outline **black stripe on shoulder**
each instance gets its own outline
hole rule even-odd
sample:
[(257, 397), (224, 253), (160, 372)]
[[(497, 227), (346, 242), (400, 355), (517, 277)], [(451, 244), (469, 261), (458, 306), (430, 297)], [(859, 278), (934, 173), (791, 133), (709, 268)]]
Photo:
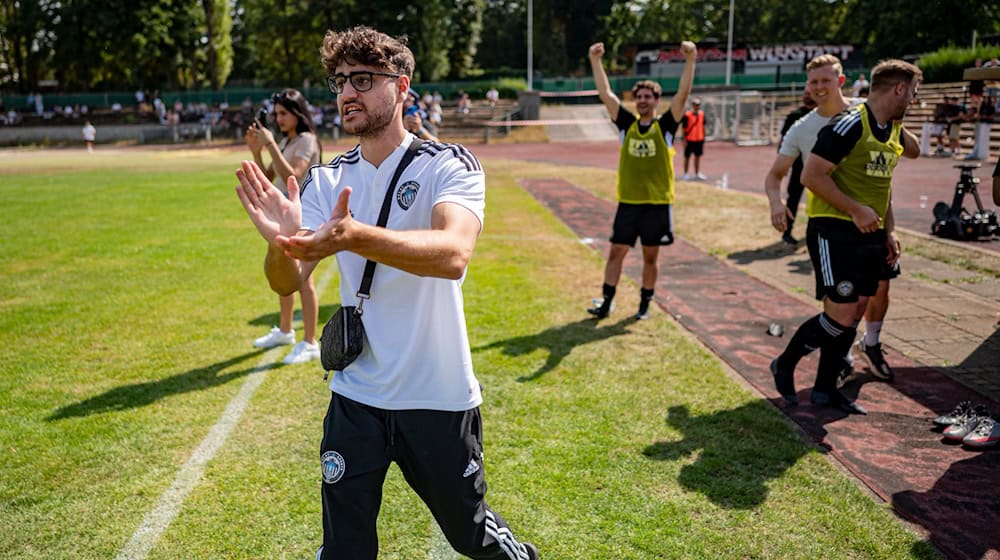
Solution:
[(326, 167), (336, 168), (343, 164), (348, 164), (357, 163), (360, 159), (360, 145), (357, 145), (349, 151), (334, 158)]
[(448, 152), (463, 163), (468, 171), (482, 171), (482, 167), (475, 155), (461, 144), (455, 144), (439, 142), (424, 142), (418, 151), (418, 155), (425, 153), (433, 157), (442, 152)]
[(306, 178), (302, 185), (300, 185), (299, 190), (299, 196), (301, 197), (306, 190), (313, 182), (313, 171), (317, 168), (323, 167), (323, 164), (311, 165), (306, 174)]

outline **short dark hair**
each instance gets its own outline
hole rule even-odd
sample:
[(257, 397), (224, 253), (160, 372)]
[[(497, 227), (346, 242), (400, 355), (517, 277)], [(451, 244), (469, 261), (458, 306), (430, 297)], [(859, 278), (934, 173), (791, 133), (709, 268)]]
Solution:
[(336, 32), (331, 30), (326, 33), (320, 51), (324, 68), (328, 75), (333, 75), (340, 64), (345, 63), (373, 66), (389, 72), (401, 74), (411, 78), (415, 65), (415, 60), (411, 51), (406, 45), (406, 37), (395, 38), (366, 26), (357, 26), (344, 31)]
[(654, 98), (660, 98), (662, 93), (662, 89), (659, 83), (651, 80), (641, 80), (634, 84), (631, 90), (633, 96), (637, 95), (638, 91), (641, 89), (649, 89), (652, 91)]
[(870, 87), (872, 91), (880, 91), (894, 87), (899, 83), (905, 83), (910, 84), (915, 80), (919, 81), (923, 79), (922, 71), (916, 66), (908, 62), (897, 59), (890, 59), (881, 61), (872, 69)]

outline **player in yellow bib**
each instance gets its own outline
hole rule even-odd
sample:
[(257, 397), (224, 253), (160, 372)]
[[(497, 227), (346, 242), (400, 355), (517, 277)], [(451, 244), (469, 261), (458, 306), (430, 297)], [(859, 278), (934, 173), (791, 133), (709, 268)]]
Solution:
[(602, 64), (605, 49), (603, 43), (595, 43), (589, 49), (589, 58), (598, 94), (609, 115), (621, 132), (621, 144), (617, 182), (618, 206), (610, 238), (611, 246), (605, 268), (602, 290), (603, 299), (587, 311), (598, 318), (608, 317), (625, 256), (637, 240), (641, 241), (643, 256), (640, 302), (636, 318), (646, 319), (658, 275), (658, 247), (673, 243), (672, 220), (672, 206), (674, 199), (673, 139), (692, 87), (697, 50), (693, 42), (685, 41), (680, 45), (685, 61), (677, 92), (673, 97), (668, 111), (657, 117), (656, 108), (661, 96), (661, 86), (650, 79), (637, 82), (632, 88), (637, 114), (632, 114), (623, 108), (619, 99), (612, 90)]
[(811, 251), (818, 292), (823, 294), (823, 311), (800, 326), (783, 353), (770, 364), (777, 388), (788, 404), (797, 404), (798, 399), (794, 388), (794, 370), (799, 360), (813, 349), (820, 348), (820, 360), (811, 400), (815, 404), (832, 406), (849, 413), (866, 413), (864, 409), (843, 395), (836, 387), (837, 375), (842, 367), (842, 359), (852, 344), (869, 299), (878, 289), (881, 272), (887, 263), (896, 263), (899, 247), (894, 237), (891, 204), (891, 178), (900, 155), (913, 158), (919, 156), (919, 141), (900, 124), (914, 98), (923, 73), (915, 66), (899, 59), (880, 62), (872, 71), (871, 92), (866, 102), (836, 115), (820, 132), (802, 173), (802, 182), (813, 194), (808, 203), (809, 225), (815, 232), (816, 251)]

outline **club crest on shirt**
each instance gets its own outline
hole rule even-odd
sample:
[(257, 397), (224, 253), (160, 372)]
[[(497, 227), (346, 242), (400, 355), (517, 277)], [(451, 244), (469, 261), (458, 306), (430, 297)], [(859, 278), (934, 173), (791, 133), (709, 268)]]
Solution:
[(398, 187), (396, 193), (396, 200), (398, 204), (403, 210), (407, 210), (411, 207), (415, 200), (420, 187), (418, 183), (414, 181), (407, 181)]
[(344, 474), (346, 469), (346, 464), (344, 458), (337, 451), (327, 451), (321, 455), (322, 474), (324, 482), (328, 484), (332, 484), (338, 482)]
[(628, 141), (628, 152), (631, 156), (643, 158), (656, 156), (656, 143), (651, 139), (642, 139), (630, 138)]

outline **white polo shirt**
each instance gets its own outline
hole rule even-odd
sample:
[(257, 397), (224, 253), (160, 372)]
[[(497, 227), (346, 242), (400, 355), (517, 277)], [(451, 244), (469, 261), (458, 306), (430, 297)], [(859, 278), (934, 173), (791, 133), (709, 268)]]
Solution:
[[(462, 280), (422, 277), (380, 263), (375, 268), (370, 299), (364, 303), (362, 320), (367, 334), (363, 353), (343, 371), (333, 374), (330, 383), (331, 390), (350, 399), (378, 408), (394, 410), (417, 409), (464, 411), (482, 404), (480, 385), (474, 375), (463, 306)], [(454, 202), (473, 212), (482, 224), (485, 204), (485, 176), (476, 157), (461, 145), (425, 142), (395, 185), (387, 227), (394, 230), (431, 230), (431, 208), (442, 202)], [(311, 168), (302, 192), (302, 227), (314, 231), (328, 219), (343, 187), (352, 186), (350, 209), (356, 221), (375, 225), (388, 184), (413, 136), (409, 135), (378, 168), (362, 158), (360, 145), (327, 164)], [(340, 278), (341, 304), (355, 306), (366, 259), (349, 251), (336, 254)]]

